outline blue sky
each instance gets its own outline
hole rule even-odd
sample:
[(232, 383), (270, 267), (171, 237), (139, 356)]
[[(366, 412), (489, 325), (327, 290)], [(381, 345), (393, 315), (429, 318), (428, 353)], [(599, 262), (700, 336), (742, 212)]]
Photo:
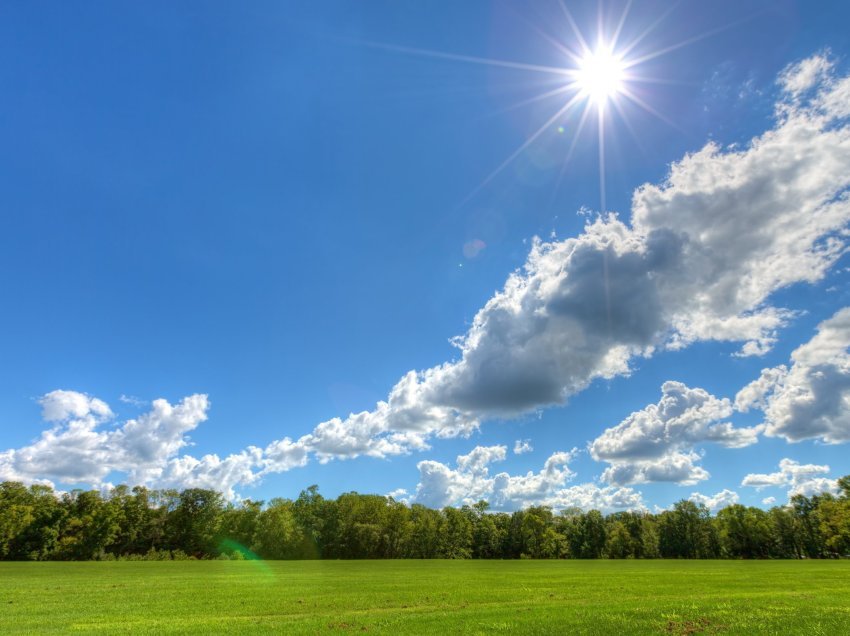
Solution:
[[(215, 487), (241, 497), (293, 496), (314, 482), (330, 497), (352, 489), (441, 506), (483, 496), (505, 509), (533, 503), (654, 508), (694, 494), (753, 505), (820, 487), (850, 471), (850, 364), (848, 360), (846, 227), (849, 166), (846, 5), (770, 2), (639, 2), (495, 3), (159, 3), (8, 3), (0, 9), (1, 171), (0, 294), (0, 478), (51, 482), (64, 489), (124, 482)], [(634, 41), (622, 93), (605, 103), (604, 164), (599, 163), (598, 107), (584, 99), (543, 127), (581, 87), (567, 90), (583, 52), (569, 15), (592, 50), (621, 26), (615, 53)], [(661, 400), (663, 384), (676, 421), (645, 409)], [(515, 441), (527, 439), (533, 451), (514, 453)], [(761, 392), (738, 393), (762, 376)]]

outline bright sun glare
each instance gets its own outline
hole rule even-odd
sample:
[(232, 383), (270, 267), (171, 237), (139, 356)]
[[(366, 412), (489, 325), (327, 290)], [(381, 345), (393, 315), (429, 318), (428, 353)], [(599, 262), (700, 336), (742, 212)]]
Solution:
[(623, 60), (605, 47), (601, 47), (594, 51), (589, 53), (579, 61), (576, 80), (581, 92), (600, 108), (604, 106), (610, 98), (614, 97), (622, 91), (625, 70)]
[(373, 46), (406, 53), (548, 75), (555, 81), (543, 83), (544, 90), (510, 107), (514, 108), (554, 98), (558, 102), (549, 115), (464, 199), (464, 204), (548, 131), (556, 130), (559, 135), (568, 134), (573, 138), (563, 160), (561, 173), (563, 177), (587, 122), (596, 116), (600, 195), (600, 210), (606, 210), (605, 183), (605, 162), (606, 128), (613, 118), (609, 105), (635, 135), (628, 120), (630, 106), (636, 106), (674, 126), (668, 119), (644, 99), (647, 90), (639, 90), (640, 85), (659, 80), (645, 75), (638, 69), (646, 62), (692, 43), (717, 31), (710, 31), (665, 47), (649, 48), (640, 54), (638, 47), (663, 21), (669, 10), (638, 35), (626, 42), (622, 42), (627, 18), (633, 0), (628, 0), (614, 28), (607, 28), (607, 21), (600, 12), (595, 49), (591, 47), (563, 0), (558, 0), (571, 36), (561, 27), (558, 36), (550, 35), (540, 28), (536, 31), (560, 53), (561, 66), (551, 66), (379, 44)]

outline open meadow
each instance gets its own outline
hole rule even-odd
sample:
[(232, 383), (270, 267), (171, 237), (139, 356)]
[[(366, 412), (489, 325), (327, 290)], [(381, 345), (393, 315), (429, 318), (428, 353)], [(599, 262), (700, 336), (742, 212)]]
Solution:
[(441, 633), (622, 634), (846, 634), (850, 628), (850, 561), (520, 561), (241, 561), (26, 563), (0, 563), (0, 634), (73, 632), (126, 633), (303, 633), (362, 632), (402, 634)]

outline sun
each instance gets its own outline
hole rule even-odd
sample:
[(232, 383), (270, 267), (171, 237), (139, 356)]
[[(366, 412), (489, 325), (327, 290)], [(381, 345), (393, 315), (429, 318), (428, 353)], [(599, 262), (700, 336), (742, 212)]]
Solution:
[(617, 55), (608, 47), (600, 46), (595, 51), (589, 52), (579, 60), (576, 72), (576, 83), (581, 93), (599, 108), (603, 108), (608, 101), (623, 92), (625, 77), (625, 64), (623, 59)]
[(549, 76), (540, 82), (540, 91), (510, 106), (507, 110), (544, 102), (553, 103), (552, 110), (542, 116), (522, 142), (483, 179), (463, 200), (460, 205), (465, 204), (536, 142), (552, 130), (572, 138), (563, 160), (555, 191), (559, 186), (587, 124), (595, 119), (596, 143), (599, 165), (599, 210), (606, 211), (606, 138), (610, 139), (615, 131), (611, 127), (614, 120), (621, 121), (636, 140), (637, 135), (629, 120), (634, 105), (675, 128), (679, 128), (651, 105), (652, 90), (646, 85), (676, 83), (666, 78), (646, 75), (646, 62), (670, 53), (720, 31), (727, 27), (712, 30), (666, 46), (653, 46), (650, 36), (673, 11), (672, 6), (647, 27), (634, 36), (626, 22), (633, 0), (627, 0), (618, 20), (614, 21), (600, 11), (597, 23), (596, 46), (592, 47), (563, 0), (556, 0), (566, 22), (556, 25), (554, 34), (543, 28), (535, 27), (536, 32), (554, 48), (557, 61), (552, 65), (458, 54), (378, 43), (366, 43), (371, 47), (469, 64), (485, 65), (524, 72), (529, 76)]

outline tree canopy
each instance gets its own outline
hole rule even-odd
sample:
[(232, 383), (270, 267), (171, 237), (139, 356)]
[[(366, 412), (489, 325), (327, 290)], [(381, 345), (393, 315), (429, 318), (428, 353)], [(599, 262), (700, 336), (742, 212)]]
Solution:
[(418, 504), (408, 505), (386, 496), (345, 493), (334, 499), (323, 498), (315, 485), (303, 490), (295, 500), (276, 498), (268, 502), (247, 500), (227, 503), (222, 494), (210, 489), (162, 490), (120, 486), (103, 495), (97, 491), (76, 490), (59, 495), (47, 486), (0, 482), (0, 560), (180, 559), (185, 558), (347, 559), (422, 558), (477, 559), (554, 558), (832, 558), (850, 555), (850, 476), (839, 479), (840, 494), (795, 495), (788, 505), (765, 510), (734, 503), (712, 516), (704, 505), (685, 499), (656, 514), (644, 511), (618, 512), (605, 516), (599, 511), (564, 510), (557, 513), (542, 505), (511, 512), (490, 512), (487, 501), (455, 508), (432, 509)]

